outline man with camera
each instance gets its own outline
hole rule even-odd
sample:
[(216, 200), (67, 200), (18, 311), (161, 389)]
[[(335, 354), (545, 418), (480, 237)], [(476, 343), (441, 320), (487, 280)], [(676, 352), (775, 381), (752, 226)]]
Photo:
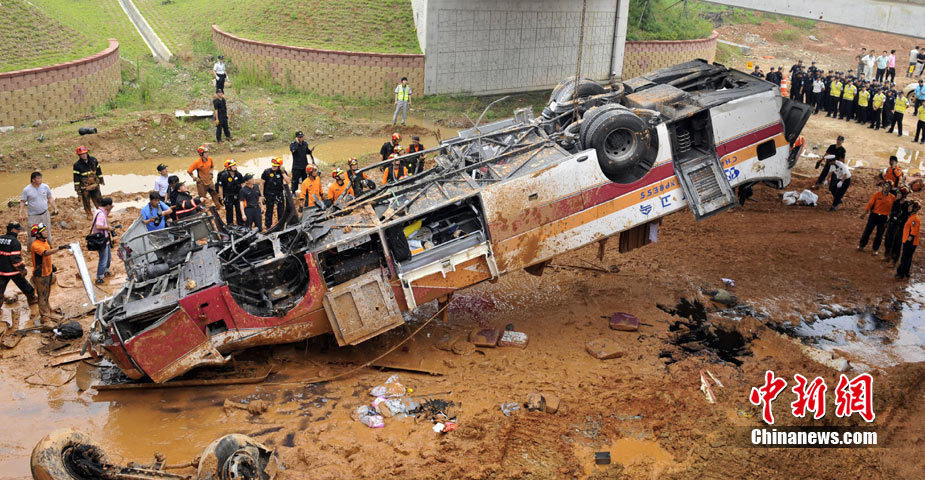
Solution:
[(166, 225), (165, 217), (170, 215), (174, 210), (162, 201), (160, 194), (156, 190), (149, 193), (149, 203), (141, 209), (141, 219), (149, 232), (164, 229)]

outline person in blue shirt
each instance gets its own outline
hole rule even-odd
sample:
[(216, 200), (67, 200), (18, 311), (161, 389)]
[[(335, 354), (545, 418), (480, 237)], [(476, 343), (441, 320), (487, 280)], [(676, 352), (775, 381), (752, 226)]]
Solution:
[(149, 195), (149, 204), (145, 205), (141, 210), (141, 219), (149, 232), (159, 230), (165, 228), (166, 224), (165, 217), (171, 214), (173, 210), (161, 200), (160, 194), (156, 191), (152, 191)]
[(914, 90), (915, 97), (915, 101), (914, 110), (917, 112), (920, 105), (925, 102), (925, 84), (923, 84), (923, 80), (919, 79), (917, 85)]

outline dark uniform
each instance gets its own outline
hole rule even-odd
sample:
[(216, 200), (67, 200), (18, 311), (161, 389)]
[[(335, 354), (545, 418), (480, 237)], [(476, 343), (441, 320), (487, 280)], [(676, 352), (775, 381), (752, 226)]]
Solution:
[[(100, 186), (103, 182), (103, 175), (98, 161), (93, 157), (88, 155), (86, 161), (79, 159), (73, 164), (73, 179), (75, 187), (83, 204), (85, 211), (88, 215), (93, 214), (94, 208), (98, 208), (101, 205), (102, 199)], [(89, 206), (92, 200), (94, 207)]]
[[(821, 159), (826, 163), (816, 182), (817, 185), (821, 185), (826, 179), (835, 161), (844, 161), (845, 159), (846, 151), (844, 147), (837, 146), (837, 144), (831, 144), (827, 149), (823, 157), (830, 155), (834, 155), (834, 159), (829, 160)], [(832, 178), (830, 184), (834, 185), (836, 179)]]
[(790, 92), (790, 98), (798, 101), (802, 101), (803, 74), (802, 74), (801, 70), (797, 68), (793, 73), (791, 77)]
[[(407, 159), (405, 165), (410, 175), (414, 175), (420, 173), (424, 170), (424, 161), (422, 155), (415, 155)], [(420, 144), (415, 144), (413, 143), (408, 146), (408, 153), (414, 153), (424, 151), (425, 147)]]
[(285, 205), (284, 196), (284, 174), (286, 173), (281, 166), (279, 170), (275, 171), (271, 168), (267, 168), (261, 175), (263, 182), (263, 194), (265, 198), (265, 216), (264, 223), (268, 228), (272, 223), (274, 207), (276, 207), (278, 219), (282, 217), (284, 205)]
[(213, 101), (213, 107), (216, 113), (218, 122), (216, 126), (216, 140), (221, 143), (222, 137), (222, 131), (227, 138), (227, 139), (231, 139), (231, 135), (228, 123), (226, 100), (223, 98), (215, 98)]
[(295, 141), (290, 144), (289, 148), (293, 158), (292, 167), (291, 192), (298, 192), (302, 183), (307, 177), (306, 168), (308, 164), (308, 156), (311, 152), (306, 141), (301, 142)]
[(2, 298), (8, 283), (12, 280), (27, 298), (29, 305), (37, 305), (37, 300), (34, 288), (26, 278), (24, 274), (26, 271), (22, 258), (21, 245), (15, 233), (8, 233), (0, 237), (0, 298)]
[(891, 125), (892, 119), (892, 115), (895, 104), (895, 93), (889, 90), (886, 94), (886, 98), (883, 105), (881, 109), (882, 120), (881, 121), (881, 125), (884, 129)]
[(255, 185), (251, 188), (246, 185), (241, 188), (239, 196), (241, 201), (245, 203), (244, 213), (245, 215), (245, 227), (250, 228), (256, 227), (258, 231), (262, 230), (260, 211), (260, 205), (259, 200), (261, 195), (259, 186)]
[(802, 91), (803, 95), (802, 102), (808, 105), (811, 105), (813, 101), (813, 77), (809, 74), (804, 74), (803, 79)]
[(226, 215), (226, 224), (231, 225), (233, 220), (235, 224), (243, 226), (244, 222), (239, 202), (239, 192), (244, 182), (243, 175), (239, 172), (226, 169), (218, 174), (217, 180), (222, 196)]
[(177, 191), (175, 197), (176, 207), (176, 219), (181, 220), (190, 217), (196, 214), (201, 210), (201, 206), (196, 201), (188, 192), (183, 192)]
[(354, 191), (355, 196), (360, 196), (365, 191), (374, 189), (375, 185), (372, 181), (368, 179), (366, 172), (358, 172), (351, 169), (348, 169), (346, 173), (349, 180), (350, 184)]
[(903, 228), (911, 212), (911, 202), (898, 200), (893, 202), (892, 208), (888, 218), (884, 242), (885, 252), (884, 251), (885, 259), (890, 261), (895, 265), (898, 261), (901, 253)]
[[(391, 141), (384, 143), (380, 149), (380, 155), (383, 160), (387, 160), (394, 152), (394, 148), (396, 144)], [(385, 169), (385, 165), (379, 167), (379, 170), (382, 171)]]

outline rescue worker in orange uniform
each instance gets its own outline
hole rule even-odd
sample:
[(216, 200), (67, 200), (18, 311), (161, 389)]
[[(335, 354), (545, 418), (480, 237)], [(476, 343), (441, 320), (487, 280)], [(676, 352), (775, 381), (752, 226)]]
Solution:
[(382, 185), (395, 182), (407, 176), (408, 172), (399, 158), (399, 154), (394, 154), (390, 157), (393, 161), (392, 164), (387, 167), (383, 172)]
[(366, 172), (358, 172), (358, 162), (356, 158), (351, 157), (347, 162), (348, 167), (347, 174), (348, 179), (357, 196), (362, 195), (364, 191), (375, 189), (375, 183), (368, 179)]
[[(198, 197), (205, 197), (207, 194), (211, 196), (214, 204), (219, 206), (223, 205), (219, 198), (218, 193), (214, 185), (212, 176), (213, 168), (213, 159), (207, 155), (209, 148), (205, 145), (201, 145), (197, 150), (199, 157), (191, 165), (188, 169), (188, 173), (192, 179), (196, 182)], [(193, 175), (195, 171), (198, 175)]]
[(47, 320), (54, 321), (62, 318), (53, 312), (49, 303), (50, 292), (53, 281), (53, 275), (54, 269), (51, 257), (56, 251), (67, 249), (68, 245), (63, 245), (56, 248), (51, 247), (46, 239), (47, 227), (43, 222), (31, 226), (30, 234), (34, 239), (30, 247), (34, 269), (32, 280), (37, 298), (40, 315), (39, 324)]
[(921, 203), (917, 200), (912, 202), (911, 214), (906, 223), (903, 230), (903, 245), (900, 263), (895, 277), (898, 279), (909, 278), (912, 258), (915, 251), (919, 243), (920, 229), (920, 220), (917, 213), (921, 208)]
[(332, 204), (338, 200), (343, 194), (354, 196), (354, 192), (350, 184), (346, 182), (344, 176), (345, 176), (344, 171), (340, 168), (335, 168), (331, 176), (336, 180), (328, 186), (328, 199)]
[(323, 203), (322, 186), (319, 171), (315, 164), (308, 164), (306, 167), (306, 173), (307, 177), (302, 183), (300, 187), (300, 194), (299, 198), (300, 212), (303, 207), (324, 207)]
[(889, 166), (883, 174), (883, 180), (890, 183), (893, 190), (900, 188), (899, 187), (903, 176), (903, 172), (901, 168), (897, 166), (898, 160), (895, 155), (889, 157)]
[(861, 216), (862, 219), (865, 213), (869, 212), (868, 220), (861, 237), (858, 250), (861, 251), (865, 248), (872, 232), (876, 229), (876, 233), (873, 241), (872, 254), (877, 255), (882, 241), (885, 225), (890, 214), (895, 197), (891, 192), (892, 184), (888, 181), (883, 181), (881, 185), (881, 190), (873, 194), (869, 200), (865, 209)]

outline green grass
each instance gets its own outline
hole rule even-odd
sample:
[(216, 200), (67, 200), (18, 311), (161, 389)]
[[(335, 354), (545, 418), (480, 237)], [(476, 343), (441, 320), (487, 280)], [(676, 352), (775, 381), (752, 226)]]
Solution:
[(96, 36), (89, 36), (63, 25), (23, 0), (3, 0), (0, 4), (0, 72), (17, 70), (51, 65), (85, 57), (101, 51), (108, 45), (105, 40)]
[(712, 24), (696, 13), (694, 2), (689, 2), (685, 10), (685, 5), (674, 0), (630, 0), (627, 34), (627, 40), (633, 41), (644, 40), (685, 40), (709, 37), (713, 29)]
[(119, 4), (117, 0), (29, 0), (33, 4), (50, 17), (55, 19), (70, 28), (85, 35), (90, 36), (96, 41), (105, 42), (109, 38), (116, 38), (120, 44), (120, 56), (135, 61), (142, 59), (151, 58), (151, 54), (143, 40)]
[(233, 3), (208, 0), (135, 0), (136, 5), (154, 29), (175, 55), (185, 59), (195, 52), (197, 38), (203, 35), (211, 35), (211, 25), (215, 24), (227, 32), (249, 39), (312, 48), (388, 53), (421, 53), (417, 40), (410, 0), (237, 0)]
[(716, 56), (715, 61), (732, 68), (744, 69), (745, 67), (743, 62), (744, 58), (739, 47), (737, 47), (721, 43), (717, 43), (716, 48)]
[(772, 38), (778, 43), (785, 44), (794, 42), (799, 39), (800, 33), (792, 29), (787, 29), (772, 33)]

